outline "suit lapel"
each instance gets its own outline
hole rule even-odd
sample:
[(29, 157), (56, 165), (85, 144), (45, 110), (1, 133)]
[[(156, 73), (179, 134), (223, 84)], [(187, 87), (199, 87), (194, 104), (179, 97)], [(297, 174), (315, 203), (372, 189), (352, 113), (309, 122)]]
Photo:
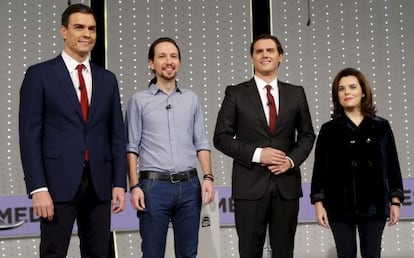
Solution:
[(99, 94), (102, 94), (102, 87), (98, 87), (103, 85), (103, 80), (105, 79), (101, 76), (100, 76), (98, 67), (94, 64), (90, 63), (92, 78), (92, 89), (93, 87), (88, 117), (89, 122), (93, 117), (94, 113), (96, 112), (99, 100), (102, 99)]
[(285, 87), (285, 84), (282, 82), (278, 81), (279, 100), (279, 104), (277, 112), (278, 112), (278, 115), (276, 129), (275, 131), (277, 131), (279, 122), (283, 123), (283, 120), (286, 114), (287, 106), (289, 106), (289, 96), (288, 87)]
[(268, 128), (268, 124), (266, 118), (263, 108), (263, 105), (255, 82), (252, 78), (246, 85), (247, 96), (249, 97), (252, 105), (252, 110), (254, 110), (255, 111), (258, 118), (263, 127), (266, 128), (266, 131), (269, 132)]
[(56, 61), (52, 67), (53, 73), (57, 76), (59, 83), (60, 83), (64, 93), (67, 97), (69, 101), (76, 111), (80, 119), (83, 121), (83, 117), (82, 112), (80, 107), (80, 103), (78, 97), (71, 79), (70, 74), (60, 54), (55, 60)]

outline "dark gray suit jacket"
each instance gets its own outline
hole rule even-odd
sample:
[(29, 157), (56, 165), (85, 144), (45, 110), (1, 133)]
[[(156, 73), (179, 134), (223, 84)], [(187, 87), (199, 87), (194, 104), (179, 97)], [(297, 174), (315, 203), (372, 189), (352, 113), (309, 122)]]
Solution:
[(280, 82), (278, 83), (279, 93), (278, 119), (275, 132), (270, 135), (260, 96), (253, 78), (238, 85), (227, 87), (224, 100), (218, 115), (213, 141), (216, 148), (233, 159), (232, 190), (233, 198), (238, 199), (255, 200), (261, 198), (272, 175), (265, 166), (252, 162), (253, 153), (257, 147), (272, 147), (283, 151), (293, 160), (295, 167), (276, 178), (276, 182), (282, 196), (288, 199), (295, 199), (302, 196), (300, 166), (308, 156), (313, 146), (315, 137), (308, 105), (303, 87)]

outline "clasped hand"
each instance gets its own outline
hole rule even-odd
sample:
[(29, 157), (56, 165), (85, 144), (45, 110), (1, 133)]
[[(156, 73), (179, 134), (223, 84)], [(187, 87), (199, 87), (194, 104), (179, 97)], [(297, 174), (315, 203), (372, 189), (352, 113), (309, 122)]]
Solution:
[(268, 167), (269, 170), (272, 174), (277, 175), (281, 174), (285, 172), (291, 168), (291, 163), (290, 161), (284, 152), (270, 147), (267, 147), (262, 149), (261, 156), (260, 160), (263, 165)]

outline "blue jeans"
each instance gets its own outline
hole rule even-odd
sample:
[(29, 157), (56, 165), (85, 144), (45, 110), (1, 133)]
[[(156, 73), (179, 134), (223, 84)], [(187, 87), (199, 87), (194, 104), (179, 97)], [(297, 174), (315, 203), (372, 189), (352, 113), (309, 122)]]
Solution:
[(146, 211), (137, 213), (140, 220), (140, 233), (142, 240), (142, 246), (143, 258), (162, 258), (165, 254), (166, 239), (168, 230), (169, 222), (173, 223), (175, 254), (177, 258), (195, 258), (197, 254), (198, 240), (198, 234), (200, 221), (201, 201), (201, 187), (198, 177), (193, 177), (192, 179), (174, 184), (168, 181), (143, 179), (140, 183), (145, 196)]

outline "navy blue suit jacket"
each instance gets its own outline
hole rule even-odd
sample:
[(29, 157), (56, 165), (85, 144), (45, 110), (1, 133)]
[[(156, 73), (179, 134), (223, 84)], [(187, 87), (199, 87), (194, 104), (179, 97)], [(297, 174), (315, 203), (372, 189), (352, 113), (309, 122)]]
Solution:
[(92, 82), (93, 92), (90, 105), (87, 124), (83, 120), (79, 101), (69, 73), (61, 56), (32, 66), (27, 71), (20, 92), (19, 123), (20, 146), (21, 156), (27, 190), (29, 193), (38, 188), (47, 187), (54, 201), (69, 201), (74, 197), (80, 184), (83, 167), (85, 148), (89, 151), (89, 159), (92, 181), (98, 197), (102, 201), (111, 200), (113, 186), (126, 188), (126, 181), (125, 154), (126, 146), (121, 106), (117, 81), (115, 75), (109, 71), (91, 63)]

